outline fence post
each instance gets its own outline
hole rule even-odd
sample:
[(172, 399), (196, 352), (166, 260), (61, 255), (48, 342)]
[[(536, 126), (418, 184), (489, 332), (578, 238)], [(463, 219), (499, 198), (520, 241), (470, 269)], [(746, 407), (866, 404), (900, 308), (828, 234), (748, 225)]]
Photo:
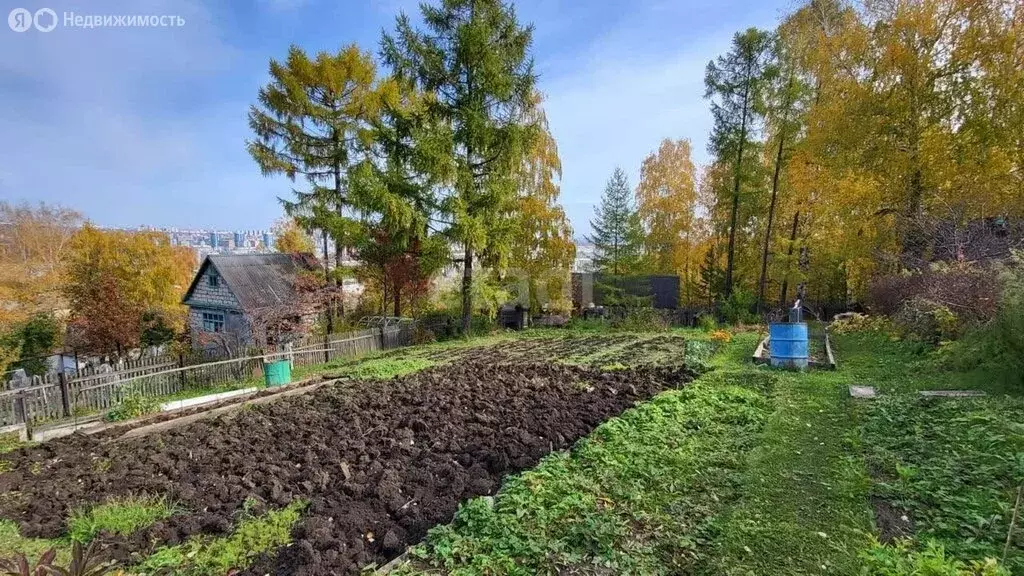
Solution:
[(178, 371), (179, 376), (179, 380), (180, 390), (186, 390), (186, 383), (185, 370), (182, 370), (185, 366), (184, 354), (178, 354), (178, 367), (182, 369)]
[(330, 339), (330, 334), (325, 331), (324, 340), (324, 344), (325, 352), (324, 350), (325, 363), (330, 363), (330, 354), (331, 350)]
[(25, 404), (24, 393), (22, 392), (15, 396), (13, 403), (13, 407), (15, 418), (15, 424), (25, 424), (27, 428), (29, 424)]
[(69, 388), (66, 374), (63, 368), (58, 374), (59, 386), (61, 398), (61, 403), (63, 416), (67, 418), (72, 416), (70, 397)]

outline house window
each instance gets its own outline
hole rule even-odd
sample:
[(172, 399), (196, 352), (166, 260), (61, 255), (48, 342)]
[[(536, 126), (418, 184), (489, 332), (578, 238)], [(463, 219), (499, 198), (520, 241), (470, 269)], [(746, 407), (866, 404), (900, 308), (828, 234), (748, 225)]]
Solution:
[(224, 328), (224, 313), (213, 313), (203, 312), (202, 315), (203, 327), (203, 331), (208, 332), (222, 332)]
[(214, 273), (210, 273), (208, 276), (208, 283), (210, 287), (215, 288), (219, 287), (219, 277)]

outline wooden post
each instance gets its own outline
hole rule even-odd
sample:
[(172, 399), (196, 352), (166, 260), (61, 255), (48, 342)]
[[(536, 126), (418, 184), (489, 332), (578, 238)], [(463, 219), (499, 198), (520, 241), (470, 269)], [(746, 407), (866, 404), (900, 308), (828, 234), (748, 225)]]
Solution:
[[(179, 379), (180, 390), (185, 390), (186, 384), (185, 370), (178, 371)], [(178, 354), (178, 368), (185, 368), (185, 362), (183, 354)]]
[(66, 374), (62, 368), (58, 375), (61, 398), (62, 412), (64, 417), (67, 418), (72, 416), (70, 397), (69, 388)]
[(28, 428), (28, 415), (26, 411), (25, 398), (23, 392), (14, 397), (13, 406), (15, 417), (15, 423), (20, 424), (25, 424)]
[(325, 363), (330, 363), (330, 332), (324, 334), (324, 346), (325, 350), (324, 353)]

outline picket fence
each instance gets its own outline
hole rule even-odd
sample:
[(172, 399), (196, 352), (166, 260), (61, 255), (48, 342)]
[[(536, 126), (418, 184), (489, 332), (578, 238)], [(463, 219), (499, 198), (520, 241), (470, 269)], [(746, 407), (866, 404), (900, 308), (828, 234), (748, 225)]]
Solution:
[(238, 382), (263, 380), (263, 362), (285, 359), (290, 360), (294, 367), (310, 366), (358, 357), (371, 352), (411, 345), (413, 338), (412, 325), (381, 329), (369, 329), (317, 338), (310, 338), (290, 346), (282, 346), (270, 353), (185, 365), (180, 360), (163, 357), (161, 362), (148, 359), (124, 364), (122, 369), (111, 371), (87, 370), (80, 374), (52, 373), (32, 377), (28, 386), (14, 387), (14, 382), (5, 383), (0, 391), (0, 426), (26, 423), (33, 426), (46, 422), (106, 411), (118, 406), (127, 396), (136, 395), (158, 398), (190, 390), (201, 390)]

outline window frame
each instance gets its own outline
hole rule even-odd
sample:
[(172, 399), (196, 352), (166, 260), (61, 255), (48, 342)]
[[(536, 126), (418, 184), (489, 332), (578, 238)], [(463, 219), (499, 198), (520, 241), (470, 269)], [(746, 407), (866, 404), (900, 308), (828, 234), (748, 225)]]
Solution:
[(219, 288), (220, 284), (219, 281), (219, 277), (216, 273), (212, 272), (207, 275), (208, 286), (212, 288)]
[(203, 311), (201, 315), (202, 328), (204, 332), (220, 333), (224, 332), (225, 324), (225, 313), (213, 311), (209, 312)]

